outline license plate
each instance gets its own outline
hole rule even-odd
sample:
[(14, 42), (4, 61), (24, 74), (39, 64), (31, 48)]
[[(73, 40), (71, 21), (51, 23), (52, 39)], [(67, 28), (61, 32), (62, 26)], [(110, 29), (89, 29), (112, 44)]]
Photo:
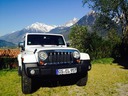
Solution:
[(56, 69), (56, 75), (63, 75), (70, 74), (77, 73), (77, 68), (66, 68), (64, 69)]

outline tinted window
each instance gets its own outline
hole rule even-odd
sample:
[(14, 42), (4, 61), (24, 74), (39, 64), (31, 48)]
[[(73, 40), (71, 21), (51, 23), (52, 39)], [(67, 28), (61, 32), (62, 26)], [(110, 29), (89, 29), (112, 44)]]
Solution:
[(46, 35), (28, 35), (27, 45), (65, 45), (63, 40), (62, 36)]

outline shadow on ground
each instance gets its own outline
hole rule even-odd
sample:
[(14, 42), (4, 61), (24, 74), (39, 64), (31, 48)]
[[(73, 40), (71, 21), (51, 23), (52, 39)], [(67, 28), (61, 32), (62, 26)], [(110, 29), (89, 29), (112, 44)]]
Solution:
[(128, 59), (118, 58), (116, 58), (113, 63), (118, 63), (118, 65), (121, 65), (123, 69), (124, 69), (128, 70)]
[[(55, 80), (55, 77), (51, 78), (53, 77), (48, 78), (50, 77), (46, 78), (45, 79), (45, 80), (40, 78), (36, 79), (38, 78), (35, 79), (33, 85), (34, 87), (32, 93), (36, 92), (36, 91), (42, 87), (42, 88), (47, 87), (51, 88), (55, 87), (59, 87), (62, 86), (60, 87), (64, 86), (68, 86), (76, 84), (76, 82), (81, 78), (77, 78), (77, 79), (71, 76), (70, 78), (62, 78), (64, 79), (56, 78)], [(53, 78), (54, 78), (54, 79), (53, 80)]]

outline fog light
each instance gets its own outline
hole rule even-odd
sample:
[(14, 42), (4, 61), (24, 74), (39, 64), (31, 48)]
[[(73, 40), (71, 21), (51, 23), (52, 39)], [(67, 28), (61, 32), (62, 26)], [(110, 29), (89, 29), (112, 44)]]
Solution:
[(31, 70), (30, 73), (32, 75), (36, 74), (35, 73), (35, 70)]

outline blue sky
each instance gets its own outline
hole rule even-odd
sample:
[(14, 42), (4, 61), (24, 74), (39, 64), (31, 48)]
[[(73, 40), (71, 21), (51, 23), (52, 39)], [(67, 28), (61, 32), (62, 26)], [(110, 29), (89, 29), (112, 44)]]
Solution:
[(50, 25), (61, 25), (70, 20), (74, 18), (75, 17), (79, 19), (81, 18), (91, 10), (91, 8), (90, 10), (86, 4), (83, 8), (82, 1), (83, 0), (0, 0), (0, 36), (10, 33), (14, 31), (20, 30), (25, 27), (30, 25), (36, 22), (44, 23)]

